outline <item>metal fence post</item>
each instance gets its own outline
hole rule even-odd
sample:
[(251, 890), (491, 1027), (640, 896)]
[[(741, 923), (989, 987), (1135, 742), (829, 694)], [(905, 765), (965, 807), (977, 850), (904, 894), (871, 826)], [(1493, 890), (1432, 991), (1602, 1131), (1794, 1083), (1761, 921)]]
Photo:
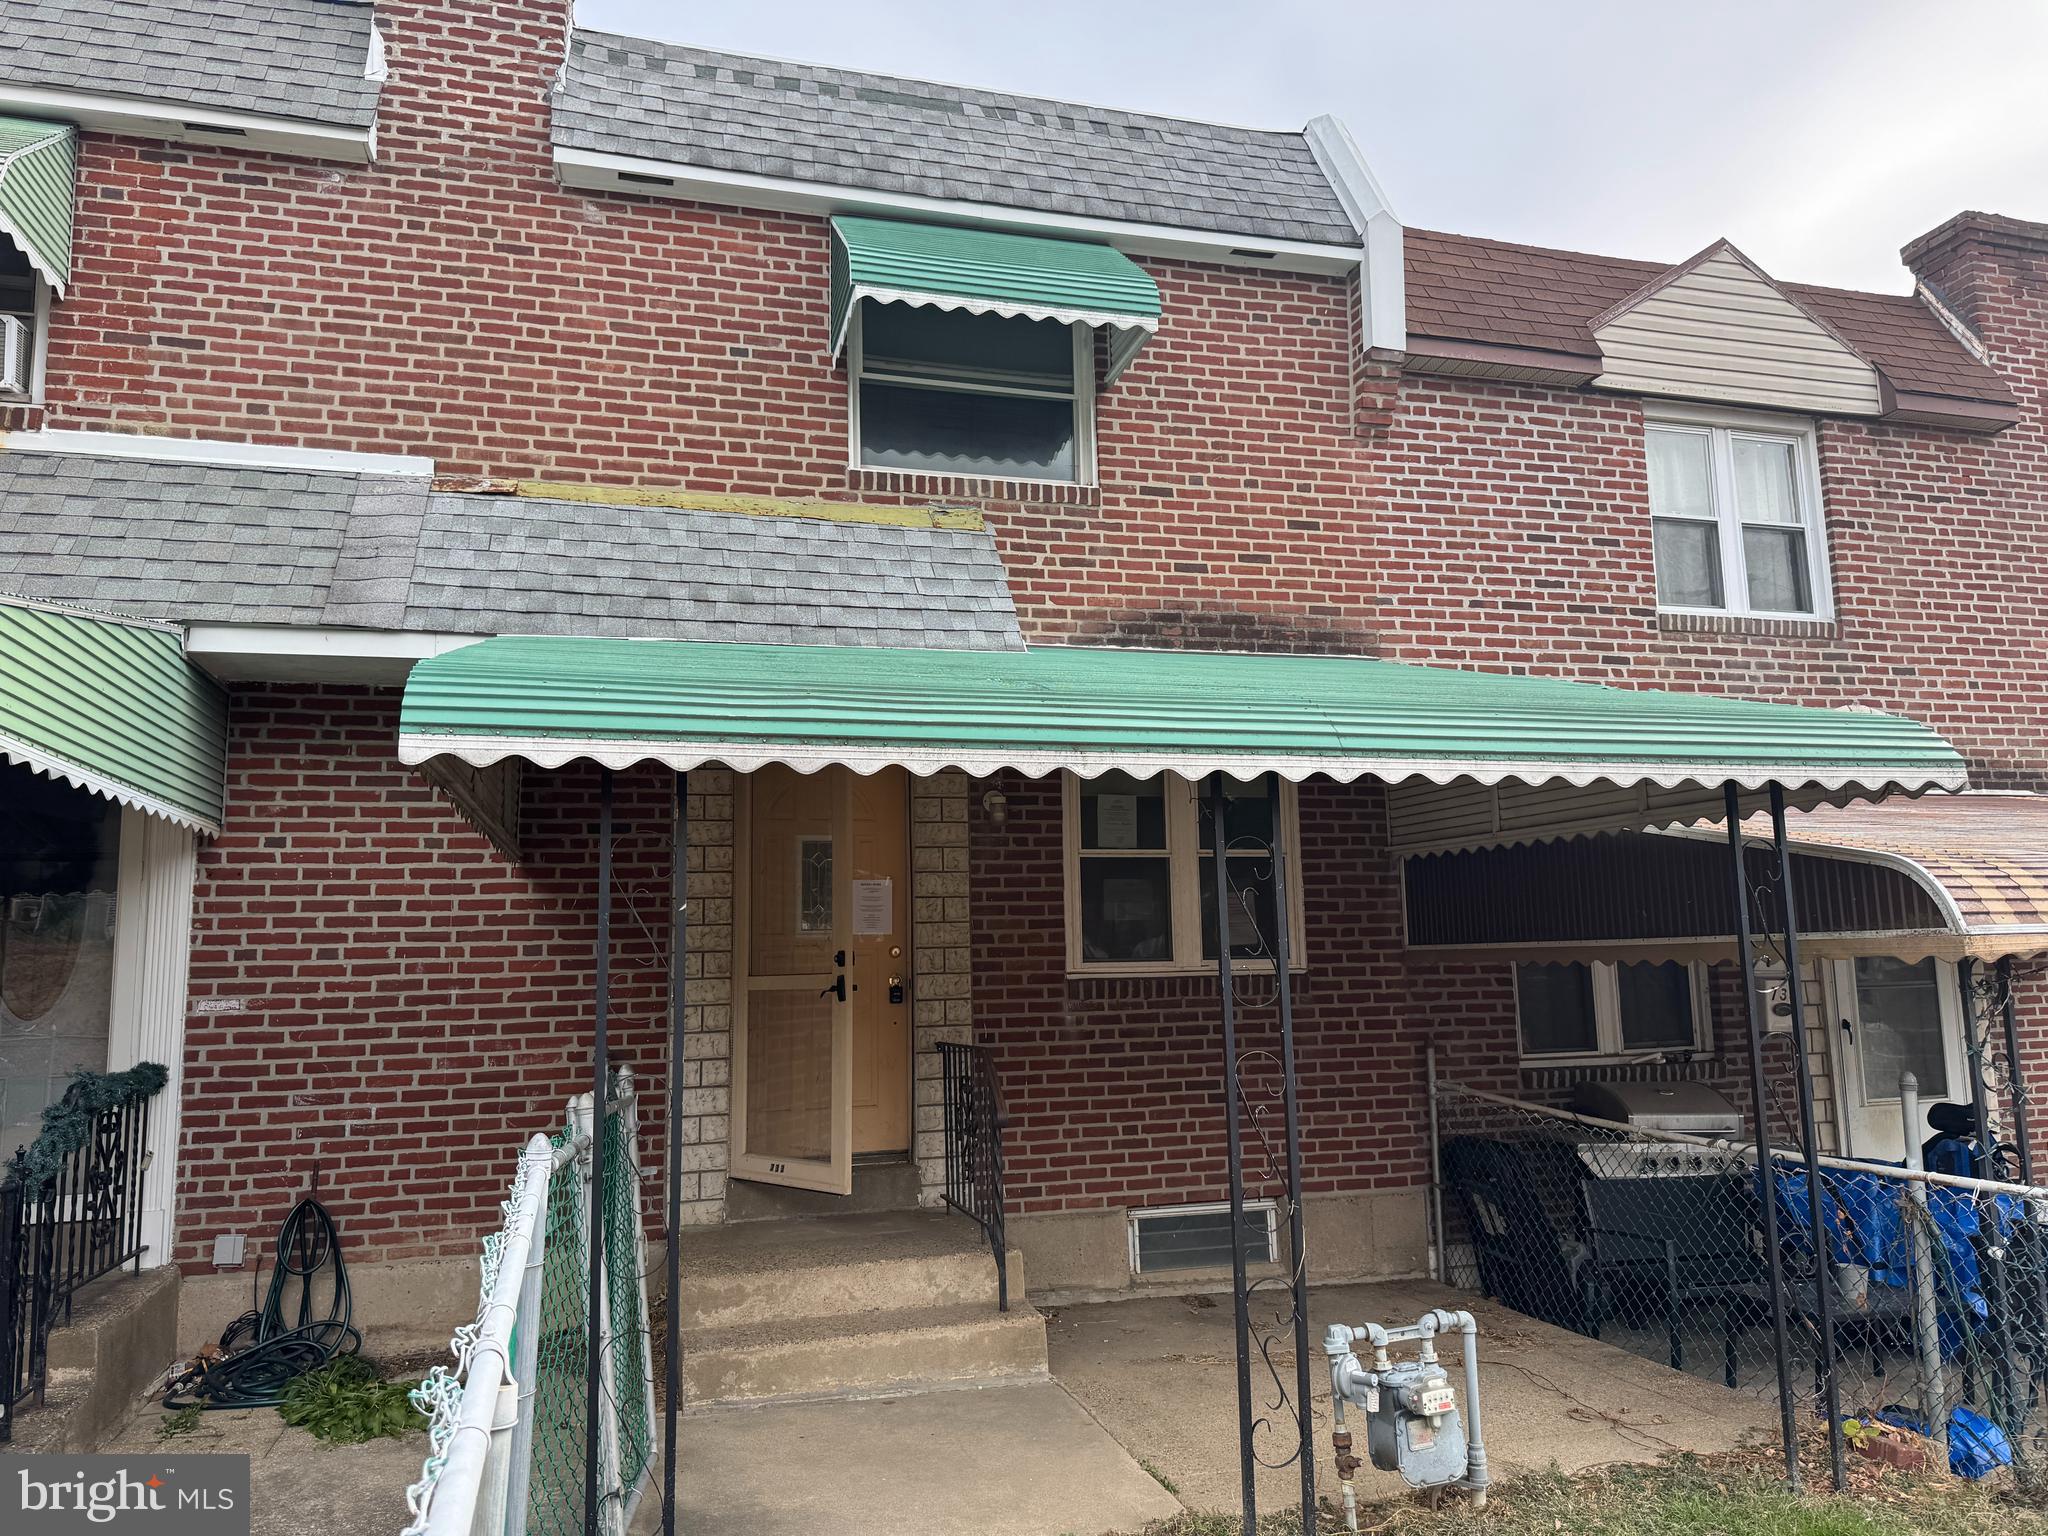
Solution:
[(519, 1399), (516, 1423), (511, 1435), (509, 1476), (506, 1483), (504, 1530), (508, 1536), (524, 1536), (527, 1526), (531, 1478), (545, 1256), (549, 1202), (544, 1198), (537, 1214), (520, 1289), (514, 1327), (512, 1372)]
[[(1946, 1455), (1948, 1436), (1945, 1387), (1941, 1353), (1928, 1194), (1925, 1183), (1908, 1179), (1903, 1215), (1911, 1235), (1915, 1332), (1922, 1384), (1923, 1414), (1930, 1437), (1939, 1441)], [(1923, 1169), (1920, 1141), (1920, 1106), (1917, 1078), (1909, 1071), (1901, 1076), (1900, 1087), (1906, 1169), (1917, 1173)]]

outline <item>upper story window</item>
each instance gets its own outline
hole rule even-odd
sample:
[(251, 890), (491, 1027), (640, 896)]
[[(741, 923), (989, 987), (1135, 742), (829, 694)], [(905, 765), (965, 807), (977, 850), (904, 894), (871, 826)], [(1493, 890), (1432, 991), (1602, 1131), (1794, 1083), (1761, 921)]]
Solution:
[(0, 239), (0, 401), (21, 401), (39, 398), (41, 343), (48, 312), (48, 288), (24, 255), (5, 239)]
[(1515, 968), (1521, 1055), (1526, 1061), (1550, 1063), (1624, 1058), (1655, 1054), (1692, 1054), (1710, 1049), (1704, 965), (1677, 961), (1524, 963)]
[[(1206, 808), (1207, 787), (1167, 773), (1141, 778), (1115, 773), (1084, 781), (1070, 774), (1065, 779), (1066, 876), (1069, 971), (1136, 975), (1153, 971), (1203, 972), (1215, 966), (1218, 940), (1214, 837)], [(1272, 841), (1276, 820), (1285, 830), (1289, 848), (1298, 847), (1298, 809), (1293, 785), (1282, 783), (1276, 800), (1265, 782), (1248, 783), (1227, 779), (1224, 847), (1229, 890), (1225, 909), (1233, 962), (1246, 969), (1271, 969), (1277, 938)], [(1298, 864), (1289, 865), (1298, 873), (1289, 890), (1289, 954), (1293, 969), (1305, 963)]]
[(1092, 481), (1093, 335), (1085, 325), (862, 299), (854, 317), (850, 346), (853, 378), (852, 449), (855, 466), (962, 476), (1078, 482)]
[(1811, 425), (1771, 418), (1660, 410), (1647, 424), (1646, 452), (1654, 538), (1658, 606), (1661, 610), (1766, 617), (1826, 617), (1831, 611), (1818, 465)]

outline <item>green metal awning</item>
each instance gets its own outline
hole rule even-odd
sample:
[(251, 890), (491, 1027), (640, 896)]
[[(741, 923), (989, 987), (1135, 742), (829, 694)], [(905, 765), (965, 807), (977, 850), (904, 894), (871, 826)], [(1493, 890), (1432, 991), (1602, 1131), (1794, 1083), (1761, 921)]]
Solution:
[(224, 806), (226, 703), (221, 689), (186, 659), (180, 633), (174, 626), (118, 618), (0, 596), (0, 758), (211, 835), (220, 829)]
[(71, 125), (0, 115), (0, 233), (12, 242), (60, 297), (70, 279), (77, 135)]
[[(775, 762), (808, 771), (839, 763), (861, 773), (899, 765), (912, 771), (1150, 773), (1365, 777), (1434, 791), (1408, 815), (1435, 846), (1505, 835), (1541, 837), (1549, 825), (1667, 825), (1718, 813), (1726, 780), (1754, 790), (1779, 782), (1796, 804), (1965, 786), (1964, 762), (1943, 739), (1916, 721), (1871, 712), (1820, 709), (1339, 657), (1065, 648), (989, 652), (500, 637), (418, 663), (404, 692), (399, 755), (410, 764), (447, 754), (481, 766), (514, 756), (547, 767), (586, 757), (615, 768), (652, 760), (682, 770), (717, 761), (742, 772)], [(1541, 785), (1552, 817), (1523, 804), (1527, 830), (1510, 834), (1473, 786)]]
[(1158, 326), (1162, 306), (1156, 283), (1128, 257), (1108, 245), (945, 226), (846, 216), (833, 218), (831, 339), (834, 358), (844, 347), (852, 315), (861, 299), (1089, 325), (1110, 332), (1108, 378), (1114, 379)]

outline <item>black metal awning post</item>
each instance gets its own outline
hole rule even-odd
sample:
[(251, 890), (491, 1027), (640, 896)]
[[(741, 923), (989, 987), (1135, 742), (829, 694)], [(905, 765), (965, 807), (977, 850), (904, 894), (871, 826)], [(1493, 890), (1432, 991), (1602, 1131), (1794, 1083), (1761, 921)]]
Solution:
[[(1281, 1042), (1293, 1325), (1296, 1366), (1296, 1404), (1303, 1536), (1316, 1536), (1313, 1400), (1305, 1225), (1302, 1201), (1302, 1159), (1294, 1031), (1291, 1001), (1290, 860), (1280, 779), (1277, 773), (1266, 776), (1272, 821), (1274, 960)], [(1223, 907), (1218, 908), (1218, 951), (1228, 949), (1228, 922)], [(1221, 868), (1227, 855), (1219, 821), (1216, 847), (1217, 863)]]
[(1827, 1199), (1821, 1175), (1805, 1015), (1804, 993), (1798, 950), (1798, 930), (1792, 865), (1788, 849), (1783, 788), (1774, 781), (1768, 788), (1784, 930), (1788, 996), (1790, 1002), (1802, 1149), (1808, 1180), (1808, 1198), (1815, 1269), (1815, 1295), (1821, 1350), (1823, 1399), (1828, 1426), (1832, 1488), (1839, 1493), (1846, 1488), (1845, 1446), (1841, 1418), (1835, 1354), (1833, 1247), (1826, 1220)]
[(1734, 889), (1735, 918), (1747, 1018), (1749, 1056), (1763, 1232), (1770, 1297), (1779, 1392), (1782, 1442), (1788, 1483), (1796, 1491), (1801, 1485), (1781, 1247), (1777, 1215), (1776, 1175), (1769, 1135), (1763, 1052), (1764, 1024), (1755, 973), (1755, 957), (1750, 908), (1750, 886), (1745, 857), (1739, 789), (1733, 780), (1723, 786)]
[(604, 1336), (604, 1215), (608, 1078), (608, 1033), (613, 821), (613, 770), (600, 767), (592, 1073), (593, 1114), (587, 1211), (589, 1266), (587, 1284), (588, 1331), (585, 1405), (584, 1536), (600, 1536), (600, 1478), (602, 1379)]
[(665, 1260), (665, 1394), (663, 1424), (663, 1480), (661, 1522), (662, 1536), (675, 1536), (677, 1520), (678, 1424), (681, 1394), (680, 1297), (680, 1237), (682, 1202), (682, 1097), (684, 1091), (689, 899), (688, 886), (689, 842), (688, 773), (675, 774), (671, 869), (670, 1034), (668, 1044), (667, 1230)]
[(1238, 1067), (1231, 952), (1228, 936), (1229, 897), (1225, 835), (1227, 801), (1224, 774), (1211, 775), (1209, 797), (1215, 855), (1213, 865), (1218, 933), (1217, 955), (1222, 1035), (1222, 1084), (1225, 1104), (1227, 1173), (1230, 1205), (1243, 1536), (1257, 1536), (1257, 1523), (1247, 1255), (1245, 1249), (1243, 1164), (1237, 1081)]

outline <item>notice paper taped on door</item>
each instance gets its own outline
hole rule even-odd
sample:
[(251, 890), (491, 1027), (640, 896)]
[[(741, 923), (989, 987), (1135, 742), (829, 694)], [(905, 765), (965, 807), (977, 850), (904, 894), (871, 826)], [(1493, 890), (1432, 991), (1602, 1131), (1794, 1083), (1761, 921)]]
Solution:
[(893, 882), (891, 878), (863, 879), (853, 880), (853, 931), (856, 936), (886, 935), (893, 932)]

